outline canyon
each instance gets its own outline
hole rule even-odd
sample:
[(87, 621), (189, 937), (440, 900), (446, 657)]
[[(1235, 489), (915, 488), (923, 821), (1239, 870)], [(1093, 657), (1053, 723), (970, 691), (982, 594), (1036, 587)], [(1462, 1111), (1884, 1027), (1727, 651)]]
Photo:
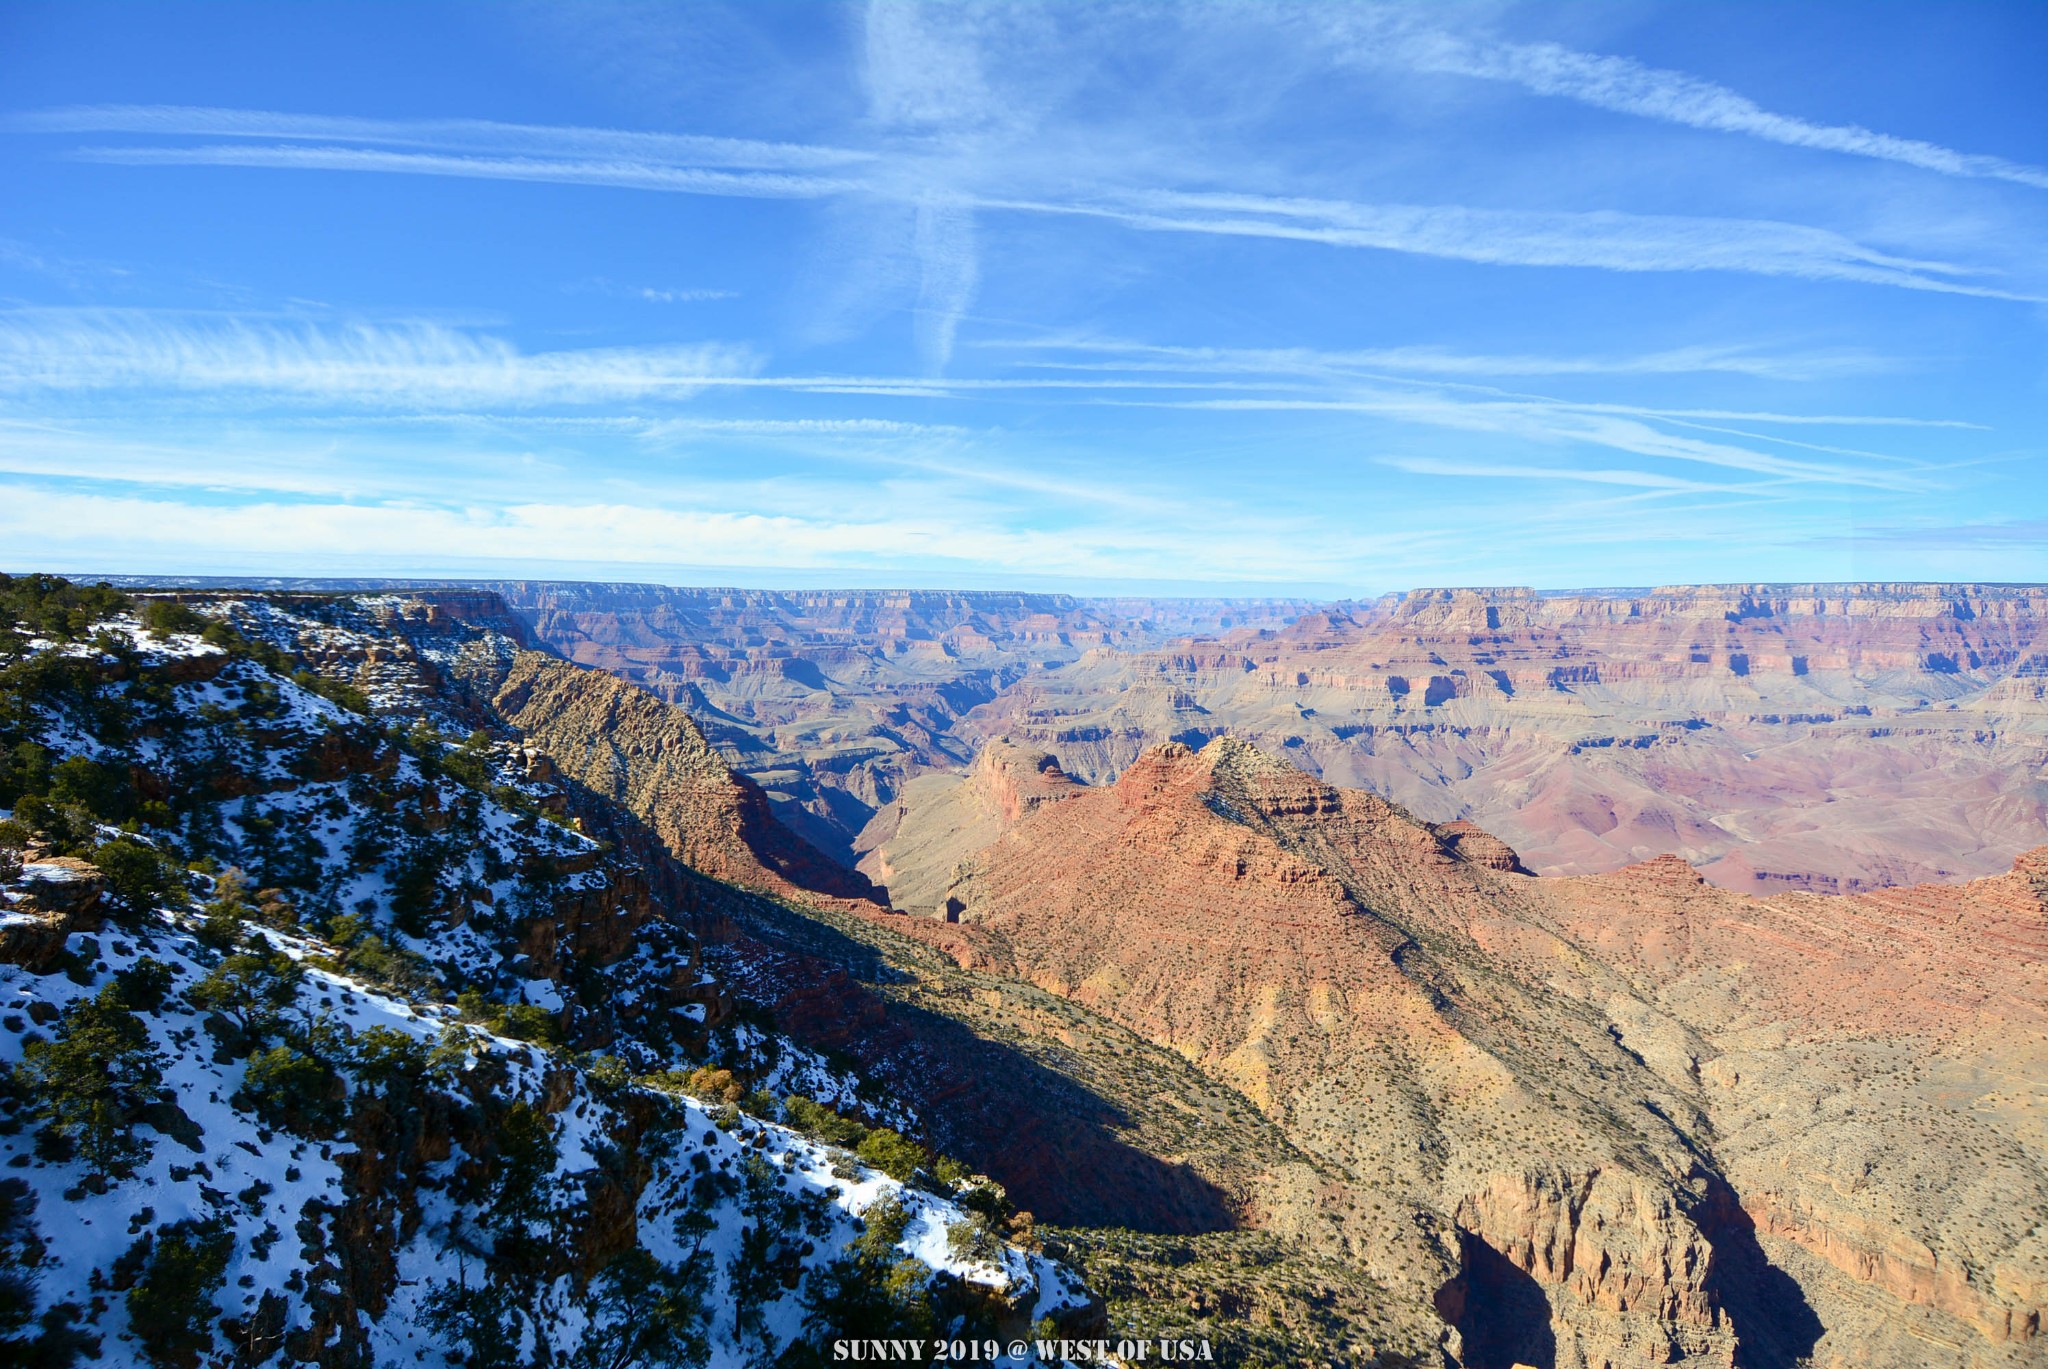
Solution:
[(2048, 1176), (2042, 1165), (2048, 934), (2040, 872), (2048, 856), (2048, 594), (2031, 586), (1693, 586), (1634, 592), (1427, 591), (1323, 608), (1203, 605), (1176, 620), (1073, 601), (1033, 604), (847, 595), (799, 614), (761, 598), (700, 619), (689, 644), (648, 604), (568, 618), (508, 595), (539, 637), (711, 715), (705, 734), (843, 864), (848, 856), (903, 919), (869, 913), (977, 975), (1024, 982), (1164, 1046), (1271, 1118), (1306, 1168), (1263, 1176), (1238, 1217), (1358, 1264), (1401, 1303), (1434, 1305), (1465, 1363), (2021, 1364), (2039, 1354)]
[(2048, 1263), (2048, 831), (2043, 828), (2043, 590), (2008, 586), (1700, 587), (1628, 592), (1420, 591), (1363, 604), (1150, 604), (1018, 595), (752, 592), (529, 584), (356, 596), (380, 625), (376, 649), (327, 655), (302, 631), (292, 649), (332, 677), (511, 737), (524, 772), (566, 786), (577, 820), (638, 864), (736, 1004), (917, 1114), (931, 1143), (995, 1177), (1106, 1303), (1110, 1325), (1213, 1336), (1226, 1362), (1593, 1368), (1638, 1363), (1984, 1369), (2039, 1362)]
[(1535, 877), (1506, 844), (1465, 822), (1430, 824), (1367, 792), (1334, 788), (1243, 743), (1221, 738), (1196, 753), (1176, 742), (1150, 748), (1109, 787), (1079, 786), (1021, 748), (1000, 749), (940, 803), (973, 811), (951, 829), (990, 838), (963, 860), (929, 811), (900, 858), (935, 849), (947, 865), (940, 917), (908, 919), (913, 931), (983, 971), (1020, 977), (1126, 1024), (1245, 1094), (1303, 1151), (1348, 1180), (1326, 1196), (1342, 1245), (1391, 1286), (1442, 1278), (1430, 1292), (1472, 1365), (1668, 1362), (1866, 1365), (2034, 1363), (2048, 1273), (2043, 1064), (2048, 1054), (2048, 846), (2026, 854), (2002, 876), (1847, 896), (1733, 894), (1669, 855), (1597, 876)]
[(2048, 590), (2025, 586), (1878, 584), (1678, 587), (1633, 591), (1426, 590), (1322, 607), (1297, 600), (1089, 600), (1056, 595), (739, 591), (508, 582), (496, 587), (542, 643), (570, 660), (614, 673), (691, 712), (727, 761), (759, 783), (791, 827), (844, 864), (861, 860), (905, 785), (926, 774), (958, 774), (992, 738), (1036, 746), (1090, 784), (1112, 779), (1150, 744), (1236, 736), (1338, 785), (1371, 789), (1434, 821), (1469, 819), (1508, 840), (1539, 873), (1596, 873), (1661, 854), (1680, 854), (1725, 888), (1838, 892), (1993, 874), (2039, 839), (2048, 811)]

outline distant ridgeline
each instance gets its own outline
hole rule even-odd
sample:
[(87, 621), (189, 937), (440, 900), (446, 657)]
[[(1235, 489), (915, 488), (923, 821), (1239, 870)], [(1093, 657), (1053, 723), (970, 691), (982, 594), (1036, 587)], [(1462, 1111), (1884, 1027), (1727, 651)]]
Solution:
[[(917, 1107), (778, 1032), (768, 1009), (737, 996), (712, 972), (701, 932), (729, 959), (758, 954), (739, 924), (761, 899), (687, 867), (629, 814), (528, 747), (491, 701), (507, 679), (582, 671), (534, 651), (494, 598), (221, 593), (135, 595), (38, 576), (0, 578), (0, 1363), (661, 1365), (824, 1362), (833, 1336), (1080, 1334), (1101, 1328), (1101, 1303), (1053, 1259), (996, 1182), (926, 1148)], [(745, 791), (723, 773), (705, 780), (725, 799)]]

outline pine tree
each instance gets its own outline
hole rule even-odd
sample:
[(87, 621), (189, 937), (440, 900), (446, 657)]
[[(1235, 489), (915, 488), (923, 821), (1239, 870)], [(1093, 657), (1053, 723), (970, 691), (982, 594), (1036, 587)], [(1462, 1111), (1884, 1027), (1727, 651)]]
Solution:
[(95, 998), (78, 1001), (63, 1016), (53, 1041), (31, 1043), (25, 1048), (22, 1076), (48, 1133), (76, 1147), (96, 1184), (131, 1173), (134, 1165), (149, 1154), (150, 1144), (134, 1133), (141, 1112), (159, 1099), (165, 1058), (155, 1047), (144, 1021), (128, 1008), (119, 983), (109, 983)]
[(281, 1028), (283, 1011), (294, 1003), (305, 972), (297, 962), (279, 952), (266, 949), (228, 956), (186, 995), (198, 1007), (219, 1013), (235, 1024), (251, 1044), (261, 1044)]
[(664, 1265), (642, 1247), (636, 1246), (611, 1262), (592, 1282), (586, 1300), (587, 1325), (572, 1361), (576, 1369), (686, 1369), (703, 1364), (709, 1352), (704, 1330), (709, 1269), (707, 1261), (693, 1258), (673, 1267)]
[(506, 1288), (488, 1281), (471, 1285), (464, 1269), (457, 1279), (444, 1281), (422, 1300), (421, 1322), (449, 1347), (445, 1358), (462, 1369), (523, 1369), (523, 1319), (512, 1294)]
[(130, 1324), (152, 1362), (167, 1369), (191, 1369), (214, 1344), (212, 1325), (221, 1314), (213, 1296), (221, 1286), (234, 1246), (232, 1229), (220, 1221), (182, 1221), (166, 1224), (137, 1242), (123, 1259), (142, 1268), (126, 1295)]

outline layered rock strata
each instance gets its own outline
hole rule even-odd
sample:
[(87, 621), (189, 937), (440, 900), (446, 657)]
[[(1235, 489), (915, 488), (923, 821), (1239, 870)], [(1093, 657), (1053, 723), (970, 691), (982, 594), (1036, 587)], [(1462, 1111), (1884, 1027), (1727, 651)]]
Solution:
[[(1431, 1293), (1475, 1364), (1640, 1362), (2018, 1365), (2039, 1355), (2048, 1153), (2041, 1127), (2048, 936), (2040, 852), (2005, 874), (1960, 886), (1756, 899), (1716, 888), (1676, 857), (1574, 880), (1530, 878), (1505, 845), (1466, 825), (1430, 826), (1367, 792), (1337, 788), (1225, 739), (1197, 753), (1175, 743), (1147, 750), (1115, 782), (1024, 810), (947, 881), (958, 924), (912, 919), (964, 964), (1019, 976), (1125, 1023), (1251, 1097), (1306, 1152), (1351, 1176), (1337, 1209), (1344, 1240), (1375, 1275), (1395, 1283), (1444, 1274)], [(953, 797), (986, 816), (992, 806), (978, 794)], [(904, 829), (945, 826), (926, 814)]]
[(965, 719), (962, 731), (1052, 751), (1069, 772), (1094, 783), (1112, 778), (1154, 742), (1235, 736), (1339, 785), (1371, 789), (1432, 820), (1468, 819), (1505, 839), (1541, 873), (1592, 873), (1668, 852), (1684, 856), (1717, 884), (1759, 894), (1794, 889), (1833, 893), (1994, 873), (2048, 834), (2048, 590), (2033, 586), (1866, 584), (1684, 587), (1607, 593), (1541, 594), (1525, 590), (1427, 590), (1305, 615), (1284, 628), (1249, 628), (1142, 652), (1095, 652), (1062, 671), (1021, 680)]

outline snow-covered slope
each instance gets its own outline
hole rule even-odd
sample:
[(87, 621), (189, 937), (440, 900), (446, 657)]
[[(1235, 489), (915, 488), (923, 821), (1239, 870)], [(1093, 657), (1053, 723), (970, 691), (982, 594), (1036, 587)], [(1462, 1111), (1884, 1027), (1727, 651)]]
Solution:
[[(385, 642), (365, 606), (245, 601), (210, 612), (1, 577), (0, 691), (0, 1357), (162, 1364), (799, 1364), (827, 1359), (833, 1335), (1027, 1334), (1036, 1323), (1086, 1327), (1099, 1303), (1034, 1245), (997, 1186), (915, 1146), (916, 1113), (739, 1014), (642, 868), (576, 829), (562, 788), (508, 736), (472, 732), (455, 671)], [(334, 652), (411, 660), (374, 701), (322, 677), (279, 645), (323, 634)]]
[[(155, 927), (73, 934), (71, 974), (0, 966), (0, 1058), (18, 1075), (28, 1044), (78, 1034), (79, 1005), (136, 994), (137, 964), (162, 965), (160, 1006), (126, 1008), (144, 1028), (158, 1078), (130, 1133), (143, 1153), (103, 1181), (80, 1154), (59, 1160), (21, 1098), (0, 1141), (0, 1171), (26, 1183), (26, 1213), (42, 1249), (33, 1266), (41, 1308), (70, 1304), (105, 1362), (175, 1361), (181, 1334), (145, 1297), (146, 1339), (130, 1321), (137, 1291), (175, 1276), (160, 1252), (172, 1243), (217, 1244), (218, 1254), (181, 1285), (184, 1309), (215, 1346), (338, 1362), (404, 1363), (471, 1348), (488, 1334), (433, 1310), (464, 1285), (508, 1288), (501, 1327), (519, 1362), (578, 1362), (578, 1353), (646, 1310), (603, 1278), (605, 1247), (632, 1240), (664, 1278), (704, 1309), (685, 1334), (703, 1337), (710, 1365), (742, 1364), (836, 1329), (815, 1317), (816, 1288), (862, 1233), (862, 1215), (895, 1205), (906, 1219), (888, 1248), (894, 1261), (916, 1258), (959, 1309), (1023, 1325), (1086, 1302), (1087, 1294), (1045, 1257), (982, 1238), (977, 1220), (951, 1200), (903, 1184), (783, 1125), (623, 1079), (608, 1057), (596, 1072), (557, 1053), (458, 1023), (450, 1009), (406, 1005), (343, 975), (303, 969), (275, 1039), (318, 1040), (346, 1095), (331, 1121), (280, 1121), (251, 1088), (251, 1062), (221, 1048), (192, 992), (228, 958), (163, 920)], [(538, 1242), (548, 1255), (510, 1276), (492, 1273), (506, 1248)], [(325, 948), (267, 932), (261, 940), (302, 966)], [(508, 1120), (524, 1115), (533, 1143), (536, 1160), (503, 1144)], [(393, 1125), (419, 1133), (410, 1146), (389, 1144)]]

